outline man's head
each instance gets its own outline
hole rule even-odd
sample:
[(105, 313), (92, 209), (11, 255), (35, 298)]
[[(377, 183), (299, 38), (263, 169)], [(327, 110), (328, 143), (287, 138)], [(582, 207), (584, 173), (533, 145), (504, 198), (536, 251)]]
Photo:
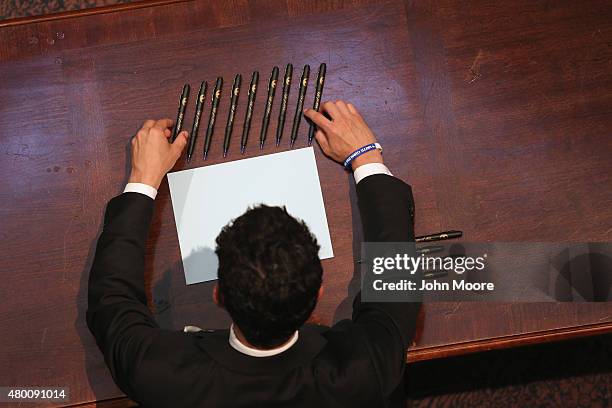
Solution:
[(216, 253), (219, 259), (219, 301), (226, 309), (248, 342), (256, 347), (269, 348), (282, 344), (309, 318), (316, 304), (322, 278), (322, 267), (318, 256), (319, 246), (306, 225), (289, 215), (284, 208), (261, 205), (251, 209), (223, 228), (217, 239)]

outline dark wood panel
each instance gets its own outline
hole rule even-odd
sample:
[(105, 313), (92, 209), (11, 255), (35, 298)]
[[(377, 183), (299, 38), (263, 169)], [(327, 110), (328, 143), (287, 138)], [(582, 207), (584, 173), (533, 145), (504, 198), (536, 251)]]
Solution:
[[(605, 2), (594, 2), (586, 7), (563, 2), (553, 8), (526, 2), (501, 5), (495, 2), (477, 1), (470, 7), (450, 1), (436, 3), (406, 2), (410, 43), (416, 75), (424, 138), (412, 144), (426, 146), (429, 161), (422, 162), (433, 178), (434, 194), (423, 195), (431, 185), (411, 177), (417, 205), (417, 231), (433, 230), (431, 220), (421, 218), (422, 206), (429, 201), (439, 219), (438, 230), (453, 226), (463, 230), (467, 241), (609, 241), (612, 236), (611, 189), (601, 187), (612, 185), (611, 163), (612, 139), (606, 130), (610, 124), (611, 71), (604, 66), (611, 56), (610, 41), (611, 37), (610, 10), (605, 9)], [(578, 326), (590, 321), (594, 323), (611, 322), (612, 312), (611, 304), (493, 304), (484, 306), (467, 303), (426, 305), (424, 327), (414, 356), (447, 355), (445, 350), (418, 346), (428, 344), (451, 344), (468, 332), (474, 337), (465, 340), (486, 348), (475, 333), (487, 333), (487, 347), (504, 347), (510, 333), (522, 333), (526, 343), (533, 333), (550, 330), (553, 339), (555, 329)], [(585, 87), (585, 76), (559, 76), (558, 65), (578, 72), (588, 70), (599, 87)], [(592, 60), (578, 57), (587, 53), (592, 56)], [(457, 352), (458, 347), (447, 347), (448, 352)], [(474, 350), (462, 342), (462, 348)], [(569, 49), (567, 38), (573, 38)]]
[[(209, 164), (220, 162), (220, 141), (228, 107), (228, 90), (235, 72), (247, 78), (254, 69), (260, 70), (262, 90), (273, 66), (293, 62), (297, 78), (303, 64), (328, 63), (327, 98), (352, 100), (361, 110), (385, 148), (385, 159), (393, 172), (414, 186), (418, 234), (450, 228), (464, 229), (467, 240), (546, 241), (609, 241), (612, 235), (612, 140), (609, 136), (612, 87), (610, 68), (612, 20), (604, 2), (590, 2), (590, 7), (564, 2), (553, 8), (527, 2), (505, 6), (479, 0), (469, 7), (455, 2), (390, 2), (238, 1), (227, 2), (191, 2), (0, 28), (0, 146), (4, 154), (0, 166), (1, 269), (5, 275), (0, 294), (4, 299), (0, 321), (2, 345), (0, 384), (70, 384), (74, 403), (120, 396), (84, 324), (87, 276), (106, 201), (122, 189), (128, 166), (128, 140), (145, 118), (175, 115), (176, 100), (183, 84), (224, 77), (226, 86)], [(408, 361), (609, 330), (612, 326), (611, 304), (498, 304), (442, 303), (424, 305), (417, 342)], [(162, 326), (180, 328), (185, 323), (223, 328), (229, 321), (210, 301), (211, 283), (185, 287), (168, 187), (164, 181), (159, 192), (150, 240), (147, 245), (147, 286), (152, 306)], [(328, 324), (347, 316), (358, 284), (353, 275), (359, 237), (353, 178), (315, 149), (336, 258), (324, 262), (326, 290), (312, 320)], [(277, 151), (270, 142), (261, 153), (256, 147), (264, 92), (259, 93), (247, 157)], [(192, 167), (205, 165), (200, 156), (203, 140), (201, 133)], [(241, 129), (245, 106), (243, 93), (234, 129)], [(235, 132), (229, 159), (237, 159), (239, 132)], [(303, 146), (308, 128), (303, 123), (298, 142)], [(292, 118), (296, 93), (293, 88), (288, 117)], [(185, 128), (190, 128), (194, 107), (190, 104)], [(277, 102), (268, 135), (275, 133)], [(188, 168), (182, 161), (175, 169)], [(312, 103), (312, 88), (306, 102)]]

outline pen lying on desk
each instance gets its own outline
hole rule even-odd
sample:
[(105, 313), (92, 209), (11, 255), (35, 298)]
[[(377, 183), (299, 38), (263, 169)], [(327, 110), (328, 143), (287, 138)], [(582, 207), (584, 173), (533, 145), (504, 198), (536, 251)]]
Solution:
[[(439, 252), (443, 251), (446, 248), (443, 246), (427, 246), (429, 247), (416, 248), (416, 253), (420, 255), (420, 254), (427, 255), (432, 253)], [(365, 260), (360, 259), (356, 261), (358, 264), (362, 264)]]
[(189, 144), (187, 156), (187, 162), (190, 162), (196, 142), (198, 134), (201, 117), (206, 96), (207, 88), (207, 82), (202, 81), (200, 86), (196, 103), (196, 110), (193, 124), (192, 129), (190, 136)]
[(422, 242), (430, 242), (444, 240), (459, 238), (462, 236), (462, 231), (457, 231), (453, 230), (451, 231), (447, 231), (434, 234), (427, 235), (415, 237), (415, 242), (419, 243)]
[(300, 123), (303, 112), (303, 108), (305, 96), (307, 89), (308, 82), (310, 71), (309, 65), (305, 65), (303, 71), (301, 79), (297, 103), (293, 123), (291, 136), (290, 143), (292, 149), (297, 138)]
[(262, 122), (262, 126), (260, 136), (260, 149), (263, 149), (267, 134), (270, 116), (273, 104), (278, 77), (279, 70), (277, 66), (274, 66), (269, 80), (267, 98), (263, 118)]
[(221, 95), (223, 83), (223, 77), (218, 77), (212, 94), (211, 105), (211, 110), (208, 123), (205, 140), (204, 147), (204, 160), (206, 160), (210, 147), (212, 137), (214, 130), (218, 107)]
[(232, 88), (231, 95), (230, 109), (228, 114), (228, 118), (226, 126), (225, 133), (223, 148), (223, 158), (227, 157), (233, 129), (233, 125), (235, 117), (241, 82), (241, 75), (237, 74), (234, 80)]
[[(326, 70), (326, 64), (322, 63), (319, 68), (315, 91), (314, 101), (313, 106), (313, 110), (318, 112), (320, 107), (321, 98), (323, 90), (325, 78)], [(315, 123), (311, 123), (310, 125), (308, 137), (308, 146), (311, 146), (314, 138), (316, 127)]]
[(174, 142), (183, 125), (184, 116), (188, 99), (189, 98), (190, 88), (189, 84), (185, 84), (182, 91), (179, 101), (178, 109), (177, 118), (174, 125), (173, 130), (171, 137), (171, 142)]
[(249, 87), (248, 96), (248, 102), (243, 127), (243, 131), (241, 141), (241, 154), (245, 154), (246, 146), (248, 141), (248, 137), (250, 130), (251, 123), (253, 111), (257, 88), (259, 78), (259, 74), (256, 70), (252, 75), (251, 82)]
[(448, 271), (429, 271), (425, 273), (424, 272), (422, 278), (425, 279), (433, 279), (437, 278), (444, 277), (448, 276)]
[(290, 91), (291, 83), (292, 79), (293, 67), (290, 62), (286, 67), (283, 83), (282, 97), (281, 102), (279, 113), (278, 122), (276, 133), (276, 148), (280, 145), (281, 140), (285, 122), (288, 103), (288, 99)]
[(434, 246), (430, 246), (418, 248), (417, 247), (416, 252), (419, 254), (425, 254), (423, 255), (429, 254), (436, 253), (444, 251), (445, 247), (441, 245), (436, 245)]

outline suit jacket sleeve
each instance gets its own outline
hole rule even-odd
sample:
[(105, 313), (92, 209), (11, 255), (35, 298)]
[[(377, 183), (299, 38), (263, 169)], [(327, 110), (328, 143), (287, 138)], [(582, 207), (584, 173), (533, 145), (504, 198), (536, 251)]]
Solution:
[(134, 398), (136, 391), (137, 371), (145, 358), (147, 351), (162, 334), (148, 307), (144, 287), (144, 268), (145, 244), (154, 207), (154, 201), (145, 195), (137, 193), (124, 193), (111, 200), (107, 207), (103, 230), (97, 244), (95, 256), (89, 279), (87, 321), (88, 326), (104, 355), (107, 364), (115, 381), (124, 392)]
[[(358, 294), (353, 304), (353, 322), (362, 328), (366, 337), (371, 358), (384, 396), (389, 396), (403, 379), (406, 357), (406, 351), (414, 336), (417, 316), (421, 303), (385, 303), (361, 302), (361, 294)], [(414, 242), (414, 203), (410, 186), (399, 179), (389, 175), (380, 174), (367, 177), (357, 184), (357, 195), (365, 242)]]

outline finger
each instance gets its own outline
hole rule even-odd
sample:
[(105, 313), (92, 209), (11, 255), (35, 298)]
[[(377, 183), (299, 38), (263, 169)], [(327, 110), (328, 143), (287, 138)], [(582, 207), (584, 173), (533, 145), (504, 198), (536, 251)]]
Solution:
[(361, 114), (354, 105), (353, 105), (349, 103), (347, 106), (352, 115), (356, 117), (364, 123), (365, 123), (365, 120), (364, 120), (362, 115)]
[(186, 131), (181, 131), (178, 135), (174, 142), (172, 144), (172, 148), (175, 152), (177, 157), (181, 155), (182, 152), (186, 146), (188, 142), (188, 132)]
[(348, 115), (350, 112), (346, 103), (347, 102), (341, 101), (343, 100), (338, 100), (335, 105), (342, 114)]
[(164, 131), (164, 135), (167, 139), (168, 138), (170, 137), (172, 133), (169, 129), (165, 129)]
[(166, 118), (164, 119), (157, 120), (153, 126), (154, 128), (158, 128), (159, 130), (164, 131), (169, 128), (173, 126), (173, 120), (171, 119)]
[(304, 111), (304, 115), (313, 122), (314, 122), (315, 125), (321, 129), (325, 130), (329, 129), (330, 126), (332, 122), (328, 119), (322, 114), (318, 112), (313, 109), (307, 109)]
[(328, 102), (323, 103), (321, 107), (323, 112), (326, 112), (332, 119), (333, 120), (339, 117), (340, 113), (337, 107), (332, 102), (326, 101)]
[(145, 121), (142, 127), (142, 129), (148, 129), (154, 126), (154, 125), (156, 121), (151, 119)]
[(330, 149), (329, 143), (327, 138), (323, 131), (319, 130), (317, 130), (315, 134), (315, 137), (321, 148), (325, 154), (329, 154), (328, 153)]

